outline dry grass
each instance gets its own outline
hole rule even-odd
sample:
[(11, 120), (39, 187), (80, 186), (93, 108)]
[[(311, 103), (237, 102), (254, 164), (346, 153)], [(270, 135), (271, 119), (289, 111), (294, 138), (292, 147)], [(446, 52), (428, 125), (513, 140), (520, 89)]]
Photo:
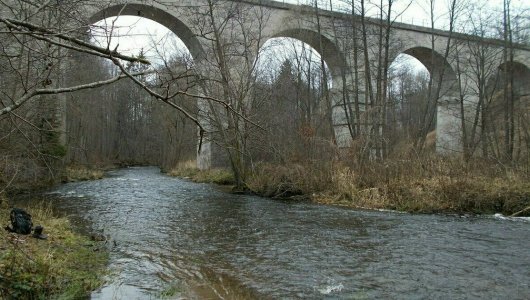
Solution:
[(487, 164), (482, 161), (477, 161), (465, 163), (457, 159), (442, 157), (431, 156), (413, 160), (401, 161), (383, 164), (373, 163), (365, 166), (362, 171), (357, 173), (341, 171), (334, 179), (334, 191), (339, 192), (341, 202), (353, 206), (360, 206), (372, 208), (382, 208), (413, 212), (489, 213), (499, 212), (506, 214), (512, 214), (530, 205), (530, 184), (524, 174), (516, 175), (511, 172), (506, 172), (494, 164)]
[[(259, 195), (276, 198), (309, 198), (319, 203), (376, 209), (389, 209), (412, 212), (429, 213), (501, 213), (509, 215), (519, 212), (523, 215), (530, 215), (530, 210), (524, 210), (530, 206), (530, 180), (525, 172), (507, 168), (497, 163), (477, 159), (470, 162), (464, 162), (458, 158), (433, 155), (417, 156), (404, 154), (384, 161), (364, 161), (360, 164), (352, 163), (360, 160), (351, 159), (326, 163), (321, 161), (307, 161), (303, 163), (281, 164), (262, 163), (255, 166), (246, 182), (248, 189)], [(225, 184), (233, 183), (233, 178), (229, 171), (218, 169), (200, 171), (195, 166), (195, 162), (189, 161), (178, 166), (169, 173), (173, 176), (186, 177), (198, 182), (211, 182)]]
[[(9, 233), (0, 229), (0, 299), (48, 299), (52, 298), (73, 299), (85, 298), (91, 290), (95, 289), (102, 283), (101, 278), (107, 263), (108, 255), (104, 248), (73, 232), (67, 219), (53, 217), (50, 209), (46, 207), (27, 209), (32, 216), (34, 225), (41, 224), (44, 228), (44, 233), (48, 235), (48, 240), (40, 240), (27, 236)], [(0, 222), (3, 226), (9, 224), (9, 210), (3, 208), (0, 212)]]
[(68, 182), (84, 181), (91, 180), (95, 180), (103, 178), (105, 172), (99, 169), (94, 169), (89, 167), (77, 165), (67, 166), (65, 172), (65, 181)]
[(308, 196), (316, 192), (324, 190), (330, 186), (332, 173), (331, 164), (326, 164), (314, 162), (313, 163), (301, 164), (276, 165), (263, 163), (255, 166), (254, 170), (247, 180), (247, 187), (252, 191), (261, 196), (279, 198), (287, 198), (295, 196), (298, 198), (301, 196)]
[(225, 169), (219, 169), (199, 170), (196, 166), (195, 161), (191, 160), (185, 162), (179, 163), (175, 168), (171, 169), (167, 174), (171, 176), (189, 179), (195, 182), (208, 183), (213, 183), (223, 185), (229, 185), (234, 184), (235, 180), (233, 174), (229, 171)]
[(361, 208), (368, 208), (377, 209), (388, 208), (390, 204), (389, 199), (386, 195), (384, 190), (374, 187), (363, 186), (361, 176), (347, 167), (339, 166), (333, 173), (331, 184), (327, 189), (314, 195), (313, 200), (320, 203), (344, 205)]
[(309, 196), (316, 202), (328, 204), (377, 209), (391, 209), (403, 211), (429, 213), (435, 212), (454, 213), (494, 213), (498, 212), (509, 215), (521, 211), (523, 215), (529, 215), (530, 211), (523, 210), (530, 206), (530, 182), (524, 173), (507, 169), (494, 163), (478, 160), (466, 163), (458, 159), (432, 155), (422, 157), (413, 157), (405, 159), (395, 159), (382, 162), (364, 162), (362, 166), (341, 162), (330, 164), (318, 164), (314, 163), (286, 165), (274, 165), (268, 164), (260, 166), (249, 180), (249, 188), (261, 195), (272, 197), (285, 195), (289, 196), (301, 194)]

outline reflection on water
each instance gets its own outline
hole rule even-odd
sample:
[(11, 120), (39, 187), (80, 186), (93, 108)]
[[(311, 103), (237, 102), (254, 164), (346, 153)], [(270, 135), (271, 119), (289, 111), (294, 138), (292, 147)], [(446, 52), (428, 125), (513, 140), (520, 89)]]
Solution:
[(170, 286), (176, 286), (182, 296), (200, 299), (210, 298), (241, 299), (267, 298), (340, 299), (386, 298), (397, 299), (457, 299), (482, 298), (530, 299), (530, 223), (490, 218), (463, 218), (454, 216), (413, 215), (388, 212), (366, 212), (302, 203), (280, 202), (256, 197), (225, 194), (208, 185), (198, 184), (164, 176), (155, 168), (131, 168), (110, 172), (109, 177), (98, 181), (65, 184), (51, 192), (53, 205), (79, 222), (109, 236), (115, 243), (111, 251), (111, 277), (107, 286), (92, 296), (96, 299), (137, 299), (154, 298)]

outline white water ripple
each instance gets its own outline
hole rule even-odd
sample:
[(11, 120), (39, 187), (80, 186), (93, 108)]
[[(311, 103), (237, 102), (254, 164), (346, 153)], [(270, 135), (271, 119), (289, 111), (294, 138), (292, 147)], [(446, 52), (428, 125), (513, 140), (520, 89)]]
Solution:
[(324, 295), (328, 295), (332, 293), (339, 292), (344, 288), (344, 287), (342, 283), (340, 283), (336, 285), (329, 285), (323, 288), (318, 289), (319, 292)]

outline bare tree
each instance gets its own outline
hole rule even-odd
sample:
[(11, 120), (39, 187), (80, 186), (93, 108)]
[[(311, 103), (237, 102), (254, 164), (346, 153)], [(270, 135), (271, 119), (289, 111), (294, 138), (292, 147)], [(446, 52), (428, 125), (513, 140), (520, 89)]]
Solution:
[(205, 94), (221, 100), (214, 102), (208, 102), (202, 112), (204, 117), (209, 118), (213, 133), (210, 137), (213, 143), (222, 147), (226, 152), (228, 161), (235, 176), (237, 188), (244, 188), (248, 169), (248, 144), (250, 129), (256, 124), (249, 119), (251, 92), (255, 83), (255, 74), (256, 62), (262, 45), (265, 41), (262, 35), (268, 16), (266, 9), (260, 6), (253, 7), (244, 3), (228, 1), (209, 1), (206, 6), (193, 8), (189, 13), (195, 17), (195, 31), (202, 33), (202, 38), (207, 41), (205, 51), (211, 55), (199, 66), (203, 75), (201, 83), (201, 88)]

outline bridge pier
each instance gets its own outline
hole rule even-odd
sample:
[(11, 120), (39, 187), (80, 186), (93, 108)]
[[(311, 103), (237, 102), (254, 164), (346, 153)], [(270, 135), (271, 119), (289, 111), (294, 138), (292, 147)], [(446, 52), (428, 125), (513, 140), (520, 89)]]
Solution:
[[(364, 94), (360, 94), (358, 106), (360, 121), (360, 131), (353, 135), (358, 117), (356, 111), (353, 94), (348, 90), (350, 96), (344, 101), (343, 95), (341, 89), (332, 89), (333, 103), (332, 109), (334, 130), (336, 142), (339, 148), (347, 148), (352, 146), (352, 136), (356, 136), (365, 135), (370, 137), (375, 128), (369, 112), (366, 111), (366, 107)], [(436, 152), (442, 154), (459, 154), (463, 152), (460, 104), (455, 97), (447, 96), (442, 96), (438, 102), (437, 108), (436, 131)]]
[(198, 114), (198, 120), (205, 132), (201, 135), (200, 130), (198, 130), (197, 143), (197, 154), (196, 159), (197, 169), (204, 170), (215, 168), (225, 168), (229, 166), (229, 161), (226, 150), (221, 144), (222, 138), (220, 137), (221, 133), (220, 131), (227, 127), (226, 120), (218, 120), (224, 117), (221, 111), (214, 112), (213, 110), (218, 109), (209, 100), (197, 100)]
[(436, 141), (436, 152), (442, 154), (461, 154), (463, 150), (461, 121), (460, 104), (457, 99), (449, 96), (443, 96), (438, 102), (437, 108)]
[(199, 141), (200, 147), (198, 150), (197, 155), (197, 168), (201, 170), (206, 170), (211, 168), (212, 166), (212, 160), (213, 156), (212, 153), (212, 142), (210, 141), (205, 141), (203, 140), (201, 145), (201, 141)]
[(355, 96), (351, 89), (347, 88), (346, 94), (344, 94), (343, 90), (339, 88), (332, 88), (331, 92), (333, 104), (332, 107), (332, 117), (336, 143), (339, 148), (346, 148), (351, 147), (352, 137), (363, 132), (356, 132), (356, 127), (357, 119), (360, 118), (361, 130), (365, 129), (367, 124), (365, 115), (366, 109), (364, 93), (359, 94), (359, 98), (356, 109)]
[(198, 147), (200, 147), (197, 152), (197, 168), (201, 170), (205, 170), (215, 168), (225, 168), (229, 166), (226, 150), (215, 142), (210, 136), (212, 134), (205, 134), (202, 141), (202, 145), (198, 140)]

